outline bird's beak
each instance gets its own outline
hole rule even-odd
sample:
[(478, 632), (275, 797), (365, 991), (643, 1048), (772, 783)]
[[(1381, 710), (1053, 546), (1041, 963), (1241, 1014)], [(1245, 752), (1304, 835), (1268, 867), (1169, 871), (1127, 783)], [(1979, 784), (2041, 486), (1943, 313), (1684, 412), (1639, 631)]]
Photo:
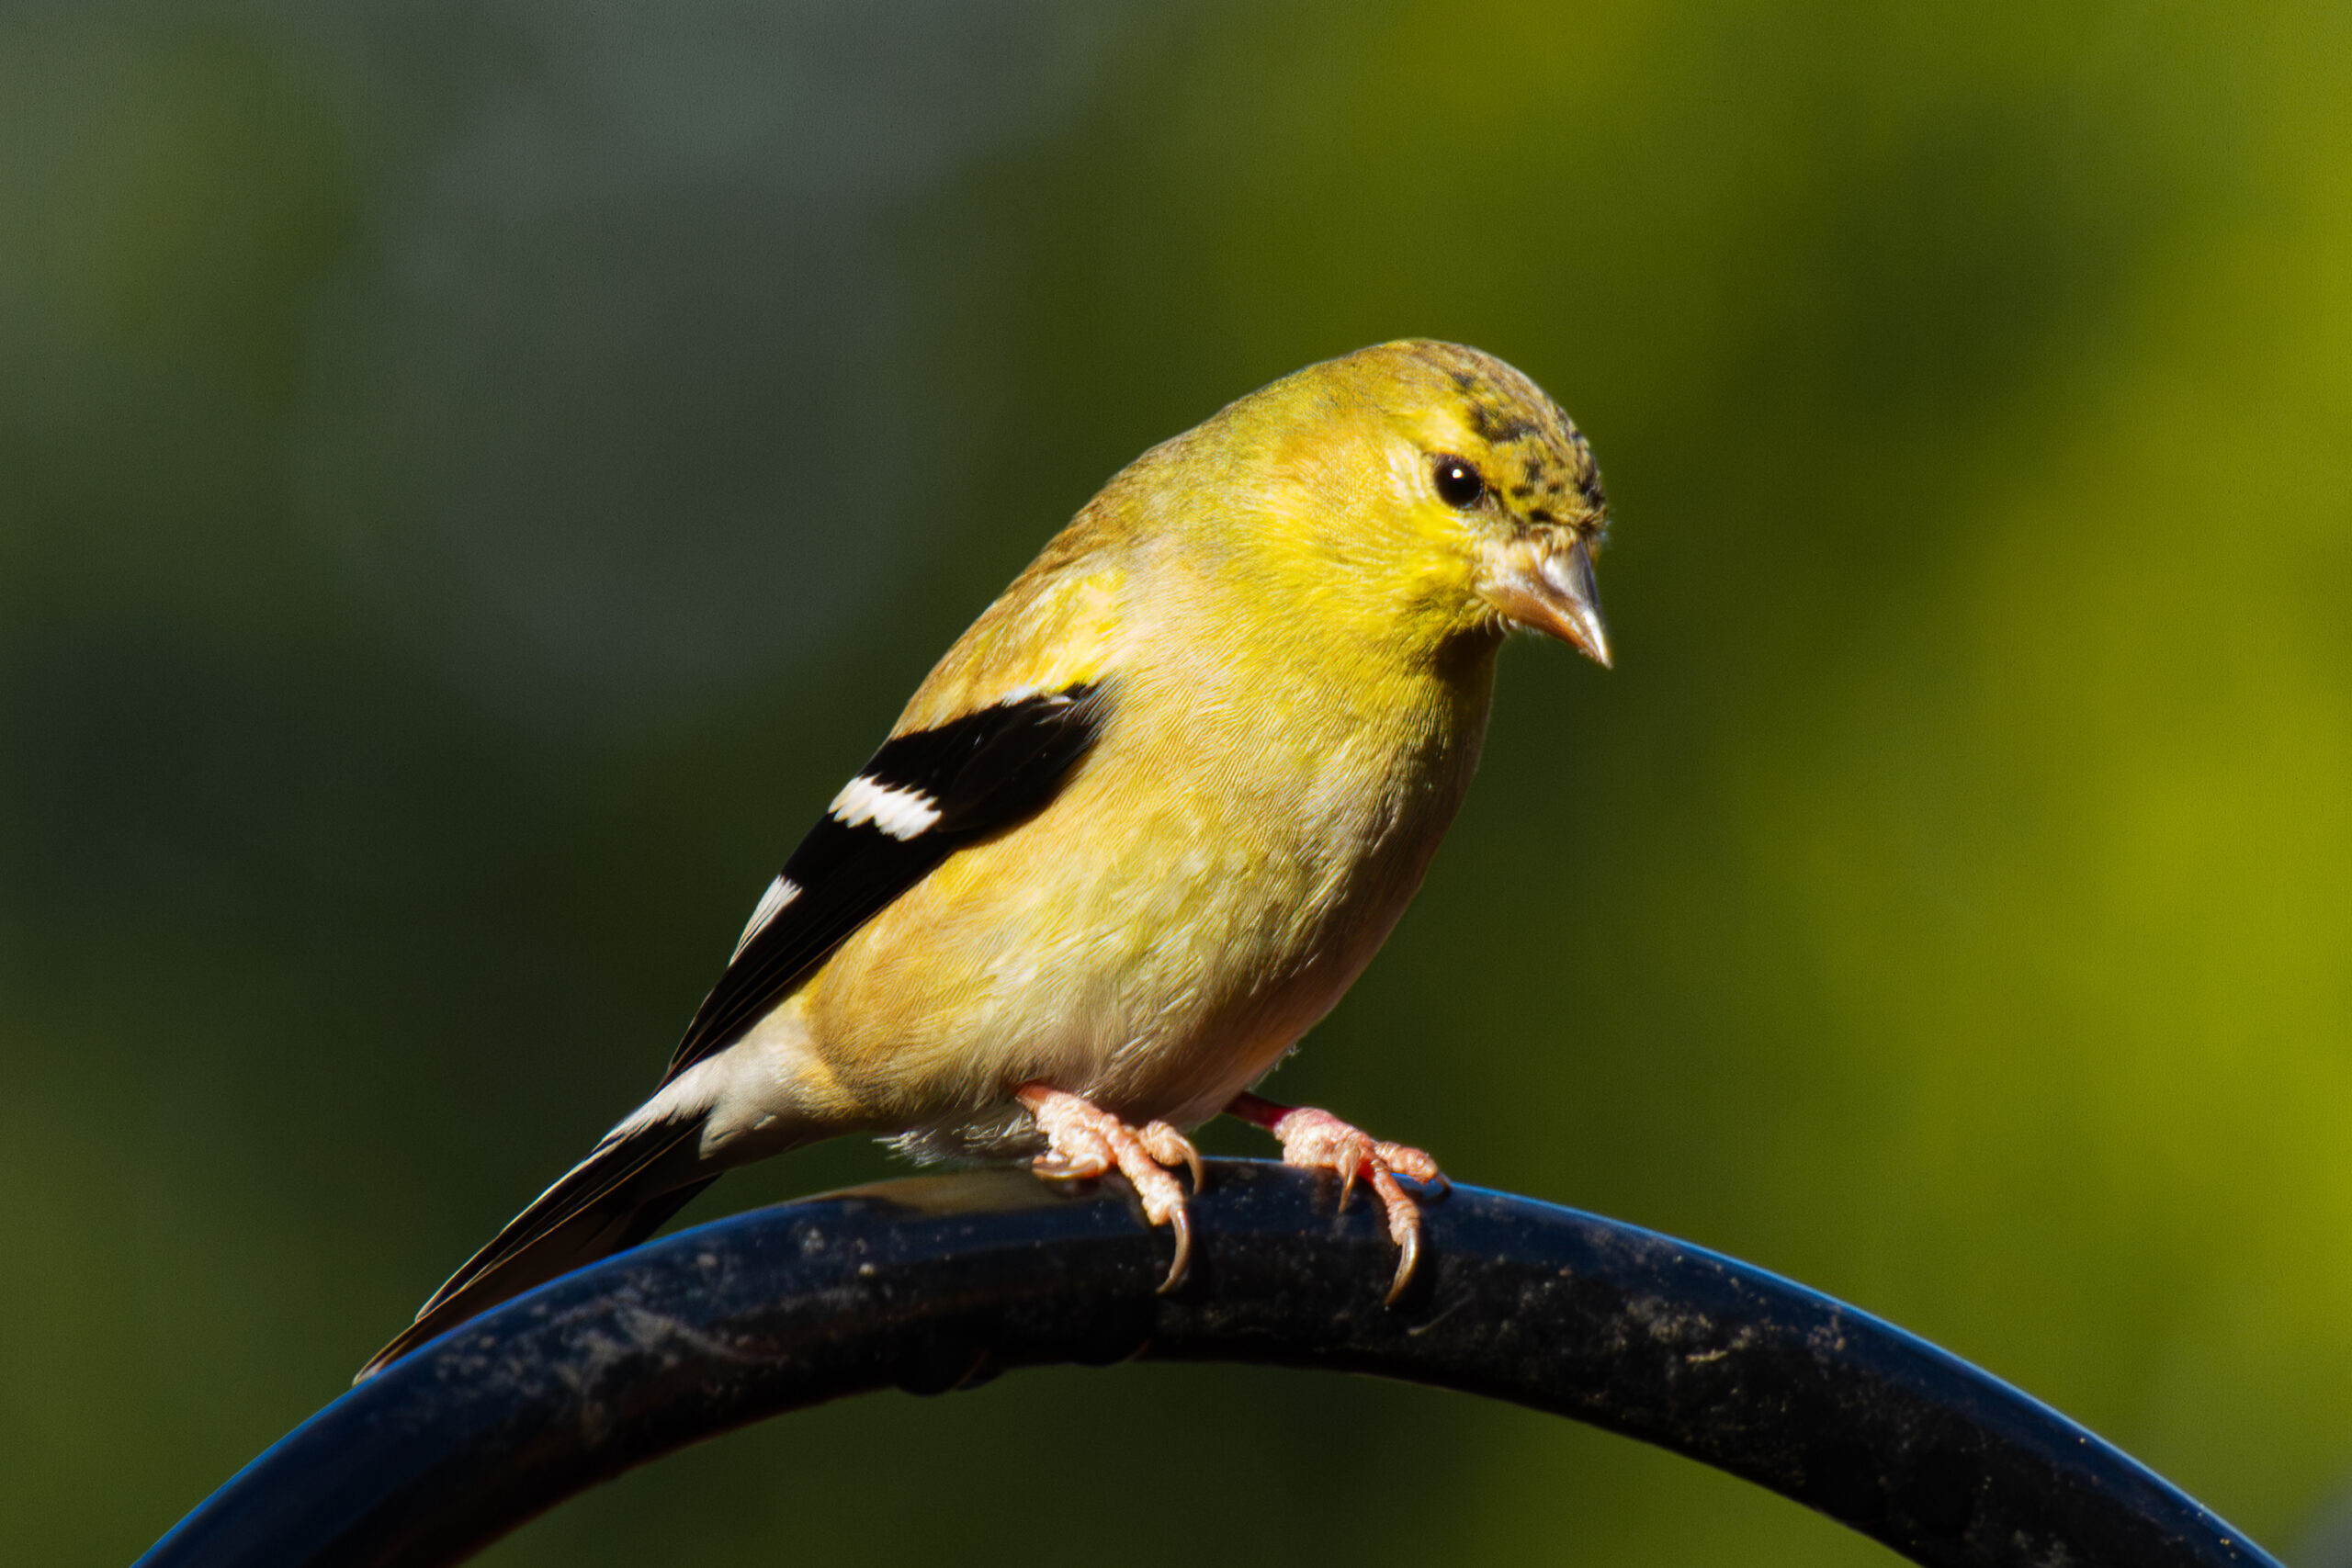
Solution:
[(1600, 604), (1589, 550), (1584, 539), (1574, 539), (1566, 549), (1552, 548), (1543, 536), (1529, 536), (1511, 540), (1493, 559), (1482, 588), (1487, 600), (1510, 619), (1572, 644), (1605, 668), (1611, 663), (1607, 630)]

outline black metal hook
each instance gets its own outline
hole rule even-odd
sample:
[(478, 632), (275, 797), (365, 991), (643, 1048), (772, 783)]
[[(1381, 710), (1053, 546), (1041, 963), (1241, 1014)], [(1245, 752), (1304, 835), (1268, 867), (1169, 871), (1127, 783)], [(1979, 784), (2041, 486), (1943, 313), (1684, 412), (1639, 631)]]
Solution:
[(1381, 1303), (1395, 1259), (1373, 1204), (1335, 1212), (1337, 1183), (1265, 1162), (1217, 1160), (1196, 1207), (1199, 1240), (1187, 1284), (1159, 1297), (1167, 1235), (1146, 1230), (1123, 1183), (1069, 1190), (1011, 1170), (907, 1179), (756, 1211), (680, 1233), (560, 1280), (459, 1328), (327, 1405), (195, 1509), (141, 1561), (145, 1567), (419, 1568), (455, 1562), (567, 1497), (695, 1440), (824, 1400), (891, 1387), (938, 1393), (1024, 1366), (1136, 1359), (1235, 1361), (1378, 1374), (1508, 1400), (1642, 1438), (1769, 1487), (1937, 1567), (2277, 1568), (2275, 1561), (2160, 1477), (2041, 1404), (1914, 1336), (1774, 1275), (1645, 1230), (1506, 1194), (1461, 1187), (1430, 1207), (1420, 1275), (1396, 1308)]

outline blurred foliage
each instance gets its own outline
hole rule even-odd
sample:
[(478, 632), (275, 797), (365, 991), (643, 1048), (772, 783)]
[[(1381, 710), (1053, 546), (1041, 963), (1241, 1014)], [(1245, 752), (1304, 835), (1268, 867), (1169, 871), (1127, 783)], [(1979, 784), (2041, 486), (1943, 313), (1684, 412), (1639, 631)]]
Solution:
[[(2341, 5), (1664, 3), (1045, 4), (31, 4), (0, 10), (0, 1172), (13, 1196), (0, 1291), (0, 1558), (119, 1562), (344, 1382), (440, 1278), (648, 1086), (757, 890), (936, 652), (1099, 481), (1139, 449), (1298, 363), (1410, 333), (1479, 343), (1545, 382), (1594, 436), (1619, 513), (1601, 580), (1623, 655), (1606, 677), (1555, 648), (1512, 649), (1481, 784), (1393, 947), (1278, 1082), (1496, 1184), (1648, 1223), (1794, 1274), (1934, 1337), (2109, 1434), (2273, 1544), (2313, 1528), (2352, 1453), (2352, 16)], [(1390, 1386), (1210, 1369), (1032, 1374), (943, 1402), (877, 1398), (767, 1426), (638, 1473), (517, 1535), (493, 1562), (1031, 1561), (1071, 1540), (1146, 1541), (1238, 1564), (1374, 1554), (1390, 1561), (1757, 1564), (1889, 1560), (1831, 1525), (1692, 1465), (1525, 1413)], [(877, 1152), (842, 1145), (732, 1179), (689, 1215), (884, 1173)]]

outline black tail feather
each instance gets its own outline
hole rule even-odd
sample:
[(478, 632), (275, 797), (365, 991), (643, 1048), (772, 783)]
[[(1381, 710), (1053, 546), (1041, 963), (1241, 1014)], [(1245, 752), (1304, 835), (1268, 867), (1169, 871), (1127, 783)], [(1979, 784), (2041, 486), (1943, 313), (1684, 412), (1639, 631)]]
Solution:
[(617, 1132), (545, 1192), (478, 1252), (421, 1308), (414, 1322), (369, 1359), (354, 1380), (362, 1381), (445, 1331), (531, 1288), (643, 1241), (717, 1178), (706, 1174), (698, 1145), (702, 1116)]

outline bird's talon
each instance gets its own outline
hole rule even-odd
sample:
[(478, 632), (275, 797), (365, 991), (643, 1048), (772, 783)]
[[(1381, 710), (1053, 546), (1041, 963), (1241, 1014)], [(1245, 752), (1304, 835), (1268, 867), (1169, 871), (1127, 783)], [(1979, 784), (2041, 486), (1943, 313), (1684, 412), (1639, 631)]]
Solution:
[(1389, 1235), (1400, 1251), (1396, 1268), (1385, 1299), (1391, 1304), (1399, 1299), (1417, 1269), (1420, 1250), (1420, 1215), (1418, 1201), (1398, 1184), (1399, 1174), (1417, 1181), (1438, 1183), (1441, 1196), (1451, 1189), (1436, 1162), (1422, 1150), (1376, 1140), (1324, 1111), (1309, 1108), (1289, 1109), (1245, 1094), (1231, 1105), (1232, 1112), (1270, 1130), (1282, 1142), (1284, 1163), (1296, 1168), (1333, 1172), (1341, 1181), (1338, 1210), (1342, 1213), (1360, 1176), (1372, 1186), (1383, 1207)]
[(1160, 1165), (1172, 1167), (1180, 1163), (1186, 1167), (1192, 1178), (1193, 1190), (1195, 1195), (1204, 1190), (1206, 1179), (1204, 1165), (1196, 1146), (1185, 1136), (1165, 1122), (1154, 1122), (1140, 1129), (1139, 1136), (1152, 1157)]
[(1175, 1290), (1182, 1281), (1188, 1272), (1192, 1242), (1192, 1227), (1188, 1210), (1181, 1205), (1170, 1213), (1169, 1218), (1175, 1242), (1173, 1256), (1167, 1274), (1155, 1293), (1166, 1294)]
[(1384, 1304), (1393, 1306), (1404, 1293), (1417, 1268), (1419, 1249), (1419, 1227), (1417, 1225), (1406, 1233), (1401, 1245), (1397, 1265)]
[(1030, 1112), (1048, 1148), (1031, 1163), (1035, 1173), (1055, 1180), (1102, 1175), (1114, 1168), (1134, 1186), (1148, 1224), (1171, 1227), (1175, 1243), (1174, 1258), (1159, 1291), (1165, 1292), (1180, 1284), (1189, 1269), (1193, 1228), (1183, 1188), (1168, 1168), (1181, 1164), (1191, 1170), (1195, 1194), (1204, 1183), (1204, 1168), (1193, 1143), (1169, 1123), (1155, 1121), (1137, 1128), (1080, 1097), (1033, 1083), (1020, 1088), (1013, 1098)]

